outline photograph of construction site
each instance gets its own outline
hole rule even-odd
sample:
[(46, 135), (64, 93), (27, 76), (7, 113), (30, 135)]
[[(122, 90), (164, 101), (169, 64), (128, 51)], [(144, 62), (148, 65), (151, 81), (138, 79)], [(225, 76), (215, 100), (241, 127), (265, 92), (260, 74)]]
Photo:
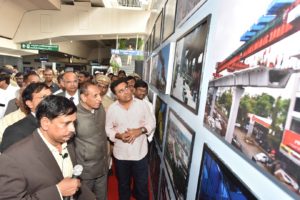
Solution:
[(240, 41), (244, 43), (228, 54), (224, 60), (217, 60), (215, 70), (209, 83), (204, 120), (205, 127), (233, 146), (252, 162), (257, 164), (259, 169), (271, 174), (291, 191), (299, 195), (300, 173), (300, 49), (298, 43), (300, 39), (300, 1), (271, 1), (266, 11), (259, 16), (256, 22), (240, 35)]
[(200, 90), (203, 68), (205, 60), (205, 52), (207, 39), (208, 35), (210, 16), (209, 16), (204, 19), (197, 25), (189, 31), (182, 37), (176, 42), (174, 66), (172, 82), (171, 91), (171, 96), (176, 100), (195, 113), (198, 113)]

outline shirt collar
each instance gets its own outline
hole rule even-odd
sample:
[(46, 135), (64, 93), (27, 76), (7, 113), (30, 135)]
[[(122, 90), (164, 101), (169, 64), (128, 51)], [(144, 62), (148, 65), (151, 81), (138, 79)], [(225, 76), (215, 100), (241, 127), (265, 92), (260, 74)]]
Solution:
[(95, 109), (90, 110), (85, 108), (82, 104), (84, 104), (80, 101), (79, 105), (77, 105), (81, 107), (81, 109), (82, 109), (93, 114), (95, 113)]
[[(43, 135), (38, 127), (37, 131), (40, 136), (48, 148), (51, 152), (56, 152), (60, 153), (58, 149), (53, 145), (49, 142), (47, 140)], [(65, 141), (62, 145), (62, 151), (67, 148), (67, 144)]]
[(69, 99), (71, 97), (77, 98), (78, 96), (78, 88), (76, 92), (72, 97), (66, 90), (65, 93), (66, 94), (65, 97)]

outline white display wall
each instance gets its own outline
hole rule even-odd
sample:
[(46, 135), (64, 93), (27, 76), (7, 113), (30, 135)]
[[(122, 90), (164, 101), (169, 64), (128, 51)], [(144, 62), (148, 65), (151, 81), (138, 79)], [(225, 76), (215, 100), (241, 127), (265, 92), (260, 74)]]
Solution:
[[(248, 0), (229, 0), (225, 1), (211, 0), (203, 1), (190, 1), (186, 4), (197, 3), (177, 24), (173, 33), (156, 48), (152, 47), (154, 28), (146, 43), (146, 58), (144, 66), (144, 79), (149, 81), (154, 106), (159, 99), (166, 104), (167, 109), (159, 102), (156, 113), (160, 120), (166, 119), (158, 131), (153, 145), (159, 155), (159, 159), (156, 163), (160, 167), (156, 174), (161, 181), (163, 175), (166, 179), (166, 183), (158, 182), (154, 197), (166, 198), (160, 195), (166, 192), (162, 185), (166, 185), (171, 199), (200, 199), (199, 186), (202, 157), (205, 144), (228, 169), (230, 176), (234, 176), (251, 193), (258, 199), (294, 199), (299, 198), (299, 167), (296, 161), (281, 149), (285, 148), (284, 138), (289, 123), (293, 118), (292, 114), (295, 102), (297, 92), (289, 92), (295, 90), (299, 92), (299, 75), (300, 63), (297, 56), (300, 52), (293, 44), (298, 43), (297, 37), (300, 13), (297, 6), (300, 2), (294, 1)], [(285, 5), (279, 9), (275, 18), (282, 17), (280, 22), (284, 24), (289, 23), (295, 26), (294, 31), (287, 34), (276, 32), (281, 37), (269, 36), (270, 41), (260, 47), (260, 51), (254, 51), (234, 64), (230, 70), (223, 60), (242, 55), (234, 53), (237, 51), (247, 53), (240, 49), (242, 45), (255, 43), (255, 37), (259, 38), (260, 31), (256, 31), (256, 36), (248, 37), (246, 42), (240, 41), (241, 36), (248, 31), (251, 32), (252, 25), (258, 25), (262, 16), (266, 15), (272, 3), (281, 3)], [(237, 123), (241, 120), (236, 117), (241, 116), (239, 104), (247, 93), (253, 99), (260, 97), (261, 93), (267, 93), (274, 101), (270, 113), (258, 115), (256, 109), (258, 104), (254, 103), (250, 114), (255, 114), (256, 124), (255, 130), (265, 130), (264, 139), (259, 138), (259, 134), (250, 132), (249, 127), (251, 123), (247, 122), (247, 129), (243, 128), (243, 124)], [(194, 41), (199, 46), (204, 46), (197, 59), (189, 63), (180, 63), (186, 66), (191, 65), (191, 74), (183, 73), (181, 68), (176, 70), (177, 50), (181, 39), (188, 40), (188, 36), (195, 28), (200, 26), (200, 32), (206, 25), (202, 24), (207, 22), (207, 37), (200, 42)], [(224, 129), (222, 122), (216, 123), (218, 117), (213, 116), (213, 94), (220, 98), (226, 87), (231, 95), (231, 107), (224, 111), (214, 112), (220, 115), (218, 121), (227, 121)], [(188, 170), (182, 176), (187, 180), (186, 191), (180, 191), (178, 184), (174, 183), (174, 171), (180, 169)], [(276, 107), (275, 102), (289, 102), (283, 119), (271, 115)], [(176, 155), (177, 147), (172, 150), (170, 146), (178, 141), (180, 137), (185, 139), (186, 149)], [(173, 78), (182, 75), (183, 80), (182, 97), (173, 91), (181, 84)], [(197, 75), (197, 63), (200, 70), (200, 82), (197, 91), (193, 86), (193, 80)], [(271, 162), (268, 163), (254, 156), (263, 152)], [(171, 43), (168, 57), (164, 57), (164, 49)], [(177, 138), (169, 132), (173, 130), (183, 133)], [(222, 65), (228, 68), (217, 73), (216, 68)], [(258, 79), (255, 83), (244, 81), (254, 77)], [(189, 57), (189, 51), (187, 50), (181, 55)], [(174, 157), (180, 161), (173, 167)], [(236, 130), (241, 130), (243, 136), (237, 135)], [(237, 142), (238, 148), (232, 145), (235, 138)], [(161, 116), (158, 110), (163, 110), (165, 115)], [(275, 118), (282, 120), (275, 125)], [(264, 24), (263, 30), (265, 28), (273, 22)], [(290, 31), (290, 26), (281, 28)], [(219, 89), (217, 93), (210, 92), (214, 89)], [(250, 151), (250, 144), (256, 153)], [(150, 152), (150, 163), (153, 157)], [(200, 33), (201, 37), (206, 35), (205, 33)], [(267, 121), (271, 118), (274, 123)], [(163, 66), (167, 59), (167, 66)], [(174, 58), (173, 62), (168, 58)], [(194, 104), (188, 103), (194, 100)], [(190, 159), (185, 157), (190, 155)], [(276, 170), (271, 170), (270, 166)]]

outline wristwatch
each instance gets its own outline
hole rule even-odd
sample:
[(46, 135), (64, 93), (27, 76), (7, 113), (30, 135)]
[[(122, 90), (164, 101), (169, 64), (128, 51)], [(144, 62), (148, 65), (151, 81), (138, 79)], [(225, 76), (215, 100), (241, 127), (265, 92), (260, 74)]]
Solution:
[(147, 133), (147, 129), (144, 127), (141, 128), (142, 134), (143, 134)]

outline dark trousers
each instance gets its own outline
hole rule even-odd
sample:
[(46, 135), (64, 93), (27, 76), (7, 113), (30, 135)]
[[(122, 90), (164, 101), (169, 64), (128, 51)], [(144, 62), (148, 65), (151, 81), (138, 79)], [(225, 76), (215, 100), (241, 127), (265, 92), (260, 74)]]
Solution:
[(96, 200), (107, 200), (107, 175), (106, 175), (93, 179), (83, 179), (82, 182), (83, 183), (95, 194), (96, 198)]
[(120, 200), (129, 200), (131, 195), (130, 183), (131, 179), (132, 178), (133, 178), (134, 184), (134, 194), (136, 199), (139, 200), (148, 200), (149, 198), (148, 187), (148, 159), (146, 155), (144, 158), (138, 161), (133, 161), (121, 160), (115, 159), (116, 174), (118, 179), (118, 183), (119, 197)]

